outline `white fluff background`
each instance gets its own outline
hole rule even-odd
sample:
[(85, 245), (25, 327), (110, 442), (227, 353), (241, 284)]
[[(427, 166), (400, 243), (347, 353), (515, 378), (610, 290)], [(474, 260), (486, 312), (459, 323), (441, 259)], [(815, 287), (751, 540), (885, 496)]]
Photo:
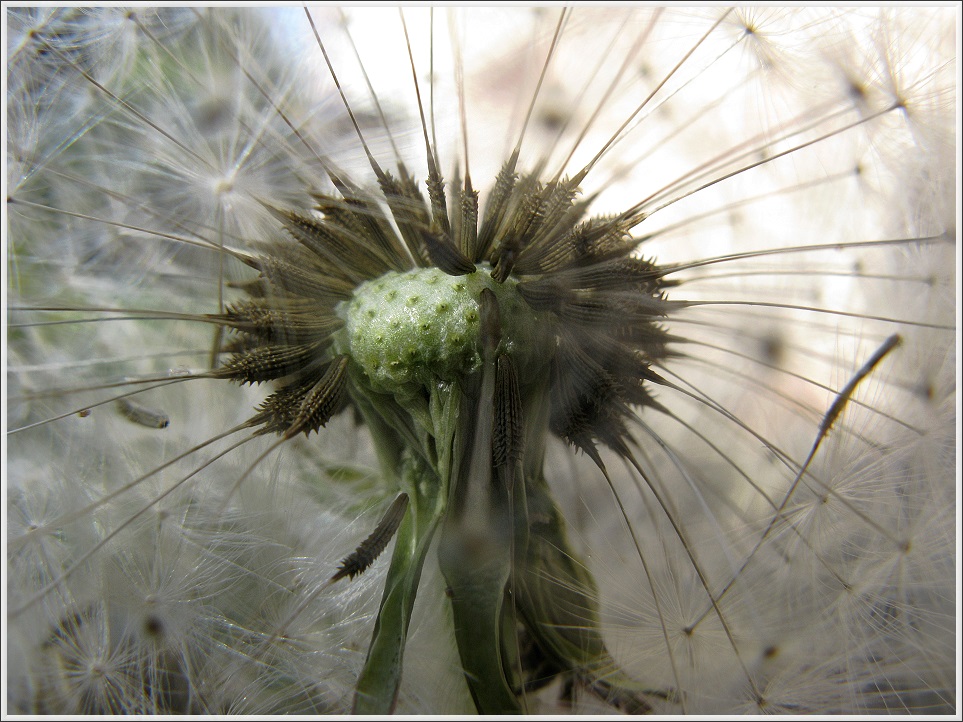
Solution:
[[(958, 439), (959, 7), (917, 8), (574, 8), (563, 27), (522, 144), (520, 168), (574, 174), (617, 137), (581, 185), (599, 215), (641, 204), (650, 215), (635, 229), (642, 257), (680, 267), (668, 298), (704, 302), (665, 319), (679, 353), (660, 368), (673, 387), (652, 388), (671, 415), (640, 409), (636, 452), (666, 500), (667, 513), (616, 457), (606, 456), (626, 517), (591, 461), (553, 439), (545, 470), (576, 547), (597, 581), (603, 634), (613, 656), (661, 714), (955, 714), (959, 681)], [(194, 242), (245, 248), (281, 233), (263, 205), (309, 208), (309, 191), (333, 189), (307, 145), (363, 185), (374, 178), (302, 9), (72, 8), (6, 8), (5, 412), (6, 604), (5, 712), (20, 714), (348, 713), (384, 583), (387, 553), (364, 576), (317, 591), (375, 524), (395, 490), (379, 475), (368, 435), (347, 413), (316, 435), (291, 441), (245, 475), (273, 438), (227, 451), (230, 438), (185, 453), (248, 418), (268, 389), (176, 377), (210, 368), (213, 326), (106, 309), (214, 314), (250, 273)], [(520, 134), (562, 8), (503, 7), (486, 10), (404, 8), (428, 124), (448, 180), (468, 168), (483, 199)], [(340, 10), (327, 6), (310, 10), (371, 151), (387, 168), (398, 154), (422, 182), (426, 156), (405, 38), (396, 8)], [(397, 711), (410, 714), (471, 714), (441, 577), (430, 557), (416, 607)], [(797, 484), (792, 485), (837, 394), (892, 333), (903, 340), (858, 386)], [(587, 692), (566, 698), (557, 683), (529, 701), (533, 713), (616, 713)], [(774, 248), (791, 252), (696, 262)]]

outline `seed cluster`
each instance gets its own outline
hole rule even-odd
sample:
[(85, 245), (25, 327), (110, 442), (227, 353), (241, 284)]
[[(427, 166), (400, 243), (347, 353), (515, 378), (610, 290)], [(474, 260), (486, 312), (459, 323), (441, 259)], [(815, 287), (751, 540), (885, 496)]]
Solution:
[(296, 243), (278, 244), (268, 254), (242, 258), (260, 273), (257, 279), (240, 285), (250, 298), (229, 308), (217, 321), (239, 332), (228, 350), (233, 354), (214, 375), (241, 383), (277, 382), (277, 390), (264, 402), (250, 423), (285, 436), (316, 431), (349, 400), (344, 375), (357, 372), (356, 382), (384, 394), (412, 383), (428, 386), (433, 380), (465, 381), (481, 367), (478, 304), (483, 287), (497, 292), (503, 353), (515, 357), (516, 366), (529, 374), (532, 364), (551, 379), (551, 432), (595, 456), (596, 442), (622, 452), (625, 448), (630, 407), (654, 404), (644, 381), (660, 381), (649, 365), (666, 356), (670, 337), (658, 323), (672, 308), (659, 267), (634, 255), (639, 242), (629, 232), (638, 217), (590, 217), (573, 179), (543, 183), (531, 176), (517, 176), (514, 158), (503, 167), (490, 194), (483, 220), (478, 224), (478, 196), (468, 179), (455, 193), (454, 212), (449, 213), (442, 179), (431, 171), (426, 200), (402, 165), (398, 179), (376, 167), (382, 193), (380, 198), (335, 175), (334, 180), (342, 198), (319, 194), (312, 212), (271, 209)]

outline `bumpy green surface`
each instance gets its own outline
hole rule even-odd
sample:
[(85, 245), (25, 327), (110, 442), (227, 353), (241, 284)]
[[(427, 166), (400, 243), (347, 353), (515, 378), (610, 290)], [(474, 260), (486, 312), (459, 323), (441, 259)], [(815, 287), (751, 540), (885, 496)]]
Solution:
[(347, 353), (362, 370), (374, 390), (390, 393), (408, 388), (413, 384), (429, 386), (439, 381), (455, 381), (473, 373), (481, 367), (479, 336), (480, 318), (478, 299), (483, 288), (492, 289), (498, 301), (502, 327), (502, 350), (515, 356), (524, 369), (527, 362), (541, 367), (551, 355), (553, 345), (547, 327), (518, 295), (513, 278), (501, 285), (493, 280), (487, 270), (480, 267), (475, 273), (463, 276), (450, 276), (435, 268), (421, 268), (402, 273), (392, 272), (358, 287), (352, 299), (339, 307), (338, 311), (346, 323), (336, 345), (339, 353)]

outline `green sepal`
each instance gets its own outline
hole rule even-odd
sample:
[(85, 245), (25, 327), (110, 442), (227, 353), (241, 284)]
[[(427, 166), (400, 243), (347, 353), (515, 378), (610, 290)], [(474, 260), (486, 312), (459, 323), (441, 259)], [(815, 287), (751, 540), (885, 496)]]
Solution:
[(383, 468), (395, 467), (401, 489), (409, 495), (409, 509), (398, 532), (381, 602), (364, 667), (356, 685), (353, 712), (357, 714), (390, 714), (395, 706), (401, 681), (404, 654), (412, 612), (426, 556), (447, 504), (450, 472), (457, 450), (453, 446), (456, 436), (460, 395), (450, 387), (439, 386), (426, 402), (418, 404), (419, 413), (411, 415), (408, 429), (421, 440), (418, 448), (388, 442), (390, 434), (384, 419), (404, 416), (404, 411), (394, 400), (372, 393), (364, 397), (360, 407), (377, 439), (386, 443), (377, 444)]
[[(628, 676), (608, 652), (602, 635), (597, 606), (598, 593), (592, 574), (571, 548), (562, 515), (542, 478), (526, 486), (528, 543), (517, 547), (515, 588), (517, 610), (541, 651), (560, 670), (565, 670), (579, 684), (623, 712), (638, 714), (652, 711), (644, 697), (653, 693)], [(511, 657), (512, 650), (506, 647), (505, 652)]]
[(424, 464), (413, 461), (406, 465), (402, 486), (406, 488), (411, 498), (410, 506), (398, 533), (372, 638), (365, 664), (356, 686), (353, 710), (354, 714), (390, 714), (394, 709), (401, 680), (404, 653), (411, 616), (425, 559), (442, 514), (444, 498), (440, 495), (437, 480), (425, 478), (434, 475)]

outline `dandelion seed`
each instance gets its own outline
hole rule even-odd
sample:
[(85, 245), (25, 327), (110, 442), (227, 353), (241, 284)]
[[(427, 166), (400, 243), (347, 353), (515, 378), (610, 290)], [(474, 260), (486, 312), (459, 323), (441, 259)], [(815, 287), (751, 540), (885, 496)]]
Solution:
[(168, 427), (170, 423), (169, 416), (162, 411), (143, 406), (125, 398), (120, 398), (116, 403), (120, 413), (131, 422), (150, 428), (162, 429)]
[(331, 581), (336, 581), (347, 576), (353, 578), (367, 569), (384, 550), (402, 522), (408, 503), (408, 497), (402, 493), (392, 504), (379, 523), (375, 531), (360, 544), (358, 548), (341, 563), (337, 572), (332, 576)]
[(951, 10), (502, 9), (445, 14), (424, 10), (37, 9), (8, 12), (8, 627), (21, 668), (8, 672), (8, 705), (17, 712), (84, 713), (595, 713), (855, 713), (954, 711), (955, 307), (954, 72)]

